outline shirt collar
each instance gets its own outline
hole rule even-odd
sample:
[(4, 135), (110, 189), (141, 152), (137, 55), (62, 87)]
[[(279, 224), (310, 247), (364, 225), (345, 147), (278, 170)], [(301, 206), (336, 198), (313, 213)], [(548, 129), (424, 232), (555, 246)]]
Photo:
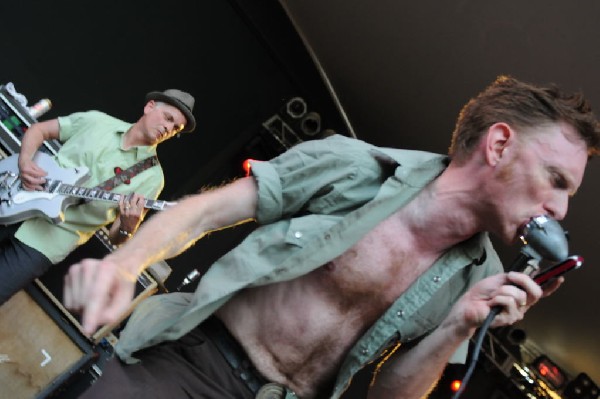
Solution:
[(134, 151), (136, 156), (136, 160), (144, 159), (148, 157), (156, 154), (156, 145), (150, 146), (134, 146), (127, 150), (124, 149), (124, 143), (126, 130), (124, 131), (117, 131), (117, 134), (121, 135), (120, 146), (121, 151)]

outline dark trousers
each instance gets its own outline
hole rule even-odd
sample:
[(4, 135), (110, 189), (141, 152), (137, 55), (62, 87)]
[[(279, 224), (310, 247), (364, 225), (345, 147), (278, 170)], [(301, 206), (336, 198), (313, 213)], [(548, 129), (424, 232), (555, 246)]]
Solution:
[[(7, 301), (14, 294), (34, 280), (44, 274), (52, 265), (49, 259), (38, 251), (24, 244), (15, 238), (14, 235), (20, 224), (10, 225), (11, 226), (0, 227), (0, 305)], [(52, 236), (47, 238), (51, 240)]]
[(142, 350), (133, 355), (142, 362), (129, 365), (123, 363), (115, 357), (105, 365), (102, 376), (79, 398), (86, 399), (132, 399), (169, 398), (178, 399), (182, 398), (215, 399), (250, 399), (256, 396), (240, 376), (240, 372), (233, 369), (204, 330), (202, 324), (177, 341), (165, 342), (153, 347)]

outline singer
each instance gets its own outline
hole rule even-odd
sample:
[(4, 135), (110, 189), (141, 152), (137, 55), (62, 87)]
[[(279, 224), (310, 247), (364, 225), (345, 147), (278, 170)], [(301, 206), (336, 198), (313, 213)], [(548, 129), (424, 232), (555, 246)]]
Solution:
[(221, 187), (182, 199), (176, 206), (152, 217), (132, 240), (101, 260), (87, 259), (69, 268), (64, 296), (67, 307), (83, 312), (83, 325), (89, 334), (127, 309), (135, 290), (130, 278), (154, 262), (177, 255), (209, 231), (253, 218), (261, 225), (238, 246), (214, 263), (201, 279), (195, 294), (159, 294), (144, 301), (131, 317), (117, 345), (118, 357), (110, 361), (101, 378), (81, 397), (86, 398), (186, 397), (253, 398), (268, 393), (287, 398), (339, 398), (360, 369), (372, 361), (381, 361), (368, 398), (422, 398), (432, 388), (452, 355), (470, 338), (495, 306), (500, 308), (493, 327), (518, 322), (533, 304), (559, 287), (562, 278), (541, 289), (526, 273), (505, 272), (487, 234), (517, 245), (526, 225), (539, 214), (559, 221), (566, 216), (569, 198), (580, 186), (589, 157), (598, 153), (600, 133), (597, 120), (581, 93), (567, 94), (553, 86), (540, 87), (503, 75), (465, 105), (457, 119), (448, 156), (422, 152), (377, 147), (342, 135), (302, 143), (268, 162), (252, 161), (251, 175)]

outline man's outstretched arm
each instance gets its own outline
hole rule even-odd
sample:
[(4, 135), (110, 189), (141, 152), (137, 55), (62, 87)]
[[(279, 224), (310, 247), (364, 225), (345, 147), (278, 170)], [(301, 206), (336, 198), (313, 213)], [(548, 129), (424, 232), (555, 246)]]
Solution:
[(115, 321), (128, 307), (133, 297), (137, 275), (151, 264), (178, 255), (207, 233), (254, 218), (256, 214), (257, 196), (257, 186), (253, 177), (247, 177), (235, 181), (225, 186), (186, 197), (173, 207), (154, 215), (142, 226), (131, 240), (103, 259), (86, 259), (72, 266), (65, 278), (64, 298), (65, 304), (70, 309), (81, 312), (84, 330), (91, 335), (98, 326)]

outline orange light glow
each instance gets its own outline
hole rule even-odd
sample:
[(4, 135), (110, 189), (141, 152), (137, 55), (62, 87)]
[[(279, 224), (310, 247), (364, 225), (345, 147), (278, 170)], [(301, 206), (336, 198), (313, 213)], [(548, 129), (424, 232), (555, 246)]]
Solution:
[(460, 389), (462, 383), (461, 380), (453, 380), (450, 385), (450, 387), (451, 391), (456, 392)]
[(251, 166), (250, 161), (252, 161), (252, 159), (247, 159), (243, 161), (242, 166), (242, 167), (246, 174), (246, 176), (249, 176), (250, 174)]

